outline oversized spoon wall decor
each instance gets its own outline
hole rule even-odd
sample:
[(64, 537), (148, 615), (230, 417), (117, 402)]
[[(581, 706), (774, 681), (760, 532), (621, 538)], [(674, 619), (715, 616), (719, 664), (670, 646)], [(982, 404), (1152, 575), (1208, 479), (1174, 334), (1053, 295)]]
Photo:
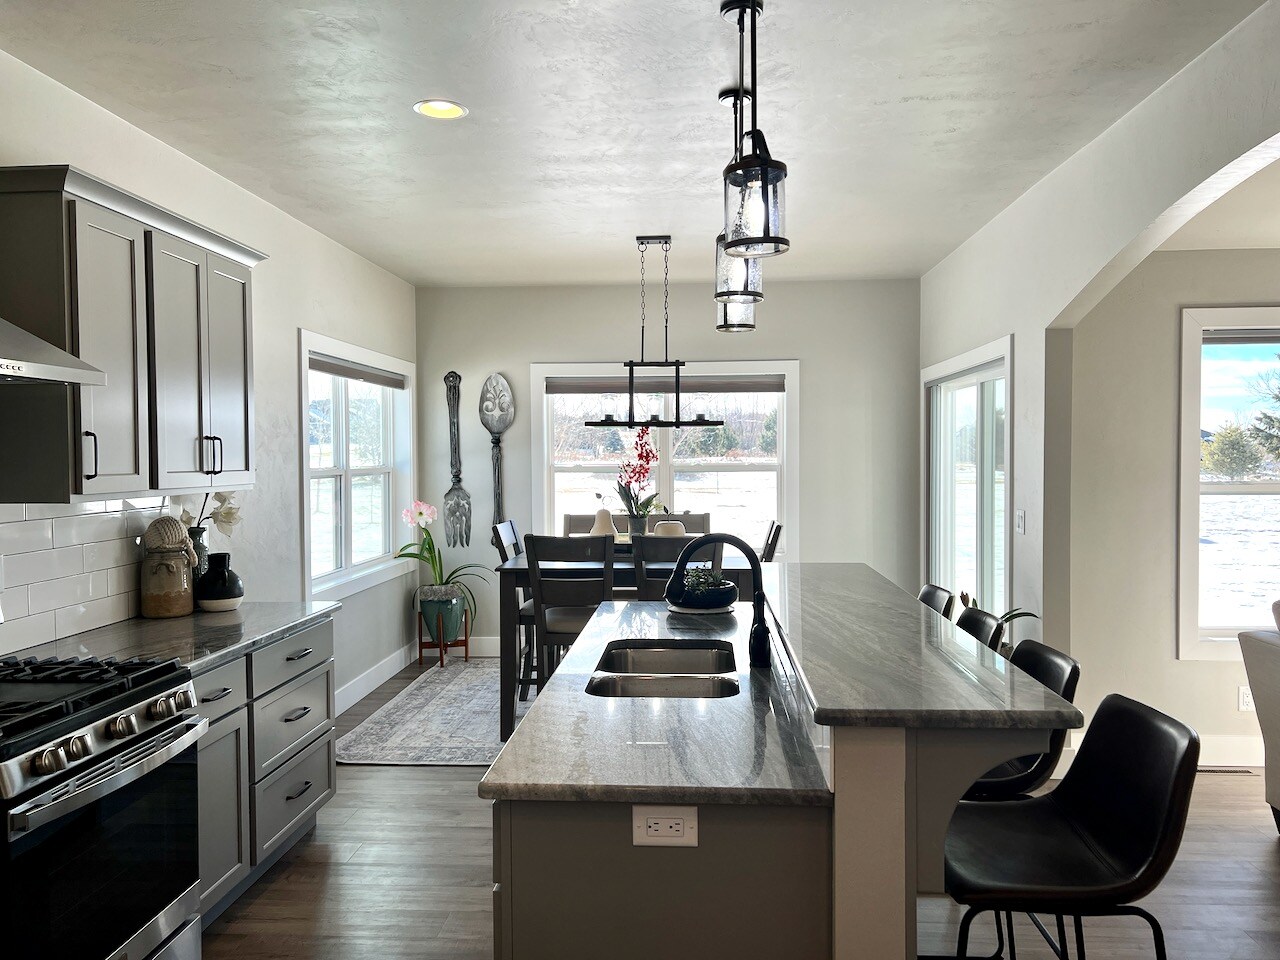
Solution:
[(443, 498), (444, 521), (447, 543), (450, 547), (470, 545), (472, 506), (470, 495), (461, 487), (461, 464), (459, 422), (459, 409), (461, 376), (455, 371), (450, 371), (444, 378), (448, 410), (450, 441), (452, 485)]
[[(513, 394), (508, 382), (501, 374), (495, 373), (486, 378), (480, 393), (479, 414), (482, 424), (491, 435), (494, 506), (492, 523), (495, 527), (506, 519), (503, 500), (502, 473), (502, 436), (514, 420), (516, 411)], [(492, 545), (497, 546), (496, 533), (491, 539)]]

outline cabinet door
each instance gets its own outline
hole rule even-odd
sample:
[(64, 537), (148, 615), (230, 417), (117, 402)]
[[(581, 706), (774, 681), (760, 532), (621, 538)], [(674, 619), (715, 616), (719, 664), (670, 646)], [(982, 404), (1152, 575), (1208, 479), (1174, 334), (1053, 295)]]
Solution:
[(145, 282), (145, 229), (140, 222), (81, 200), (70, 200), (70, 221), (72, 229), (71, 283), (73, 326), (76, 355), (107, 373), (106, 386), (78, 387), (78, 423), (74, 428), (80, 444), (75, 491), (84, 494), (139, 492), (149, 487), (149, 403)]
[(250, 846), (248, 733), (249, 729), (247, 708), (242, 708), (212, 725), (200, 744), (198, 755), (198, 791), (199, 847), (202, 910), (207, 911), (225, 896), (248, 875), (250, 868)]
[(204, 350), (207, 305), (207, 253), (195, 245), (159, 231), (148, 230), (147, 237), (150, 359), (153, 389), (152, 432), (154, 451), (153, 488), (158, 490), (211, 485), (212, 453), (204, 401), (209, 362)]
[(207, 329), (209, 434), (212, 438), (216, 487), (227, 487), (252, 483), (254, 478), (253, 447), (253, 389), (250, 269), (211, 252), (208, 256), (208, 318)]

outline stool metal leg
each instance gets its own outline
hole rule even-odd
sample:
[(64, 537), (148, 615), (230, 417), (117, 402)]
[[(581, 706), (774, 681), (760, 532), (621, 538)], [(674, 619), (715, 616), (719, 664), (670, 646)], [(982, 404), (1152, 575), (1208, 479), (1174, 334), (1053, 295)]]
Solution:
[(1074, 924), (1077, 954), (1077, 960), (1086, 960), (1082, 919), (1080, 915), (1073, 916)]
[[(1004, 916), (1008, 931), (1009, 960), (1016, 960), (1016, 949), (1013, 916), (1011, 911), (1005, 911)], [(997, 924), (999, 924), (999, 913), (996, 912)]]

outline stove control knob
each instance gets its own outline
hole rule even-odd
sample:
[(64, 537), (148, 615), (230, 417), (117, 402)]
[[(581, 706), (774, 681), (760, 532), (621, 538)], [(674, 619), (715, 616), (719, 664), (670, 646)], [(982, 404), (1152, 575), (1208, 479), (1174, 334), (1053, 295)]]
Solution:
[(147, 710), (147, 715), (150, 720), (163, 720), (176, 716), (177, 712), (177, 707), (173, 698), (167, 697), (163, 697), (156, 700), (150, 704)]
[(136, 716), (132, 714), (123, 714), (114, 718), (107, 723), (107, 735), (113, 739), (123, 739), (135, 735), (139, 732), (139, 724)]
[(76, 760), (81, 760), (90, 756), (93, 751), (91, 739), (87, 736), (83, 735), (78, 735), (70, 739), (65, 746), (66, 752), (71, 759)]
[(194, 695), (191, 691), (183, 689), (177, 692), (174, 696), (174, 700), (176, 705), (179, 710), (187, 710), (195, 708), (196, 702)]
[(44, 776), (68, 769), (68, 760), (65, 752), (60, 746), (39, 751), (32, 759), (31, 765), (34, 774)]

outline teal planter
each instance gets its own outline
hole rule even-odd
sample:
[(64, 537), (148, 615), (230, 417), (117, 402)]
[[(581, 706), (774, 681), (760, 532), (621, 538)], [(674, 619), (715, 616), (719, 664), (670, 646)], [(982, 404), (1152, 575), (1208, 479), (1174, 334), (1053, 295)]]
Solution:
[[(453, 588), (453, 595), (441, 596), (430, 596), (431, 593), (442, 592), (448, 588), (424, 588), (419, 604), (426, 628), (434, 643), (438, 644), (442, 641), (447, 644), (459, 638), (462, 634), (465, 600), (460, 591)], [(443, 625), (443, 637), (439, 635)]]

